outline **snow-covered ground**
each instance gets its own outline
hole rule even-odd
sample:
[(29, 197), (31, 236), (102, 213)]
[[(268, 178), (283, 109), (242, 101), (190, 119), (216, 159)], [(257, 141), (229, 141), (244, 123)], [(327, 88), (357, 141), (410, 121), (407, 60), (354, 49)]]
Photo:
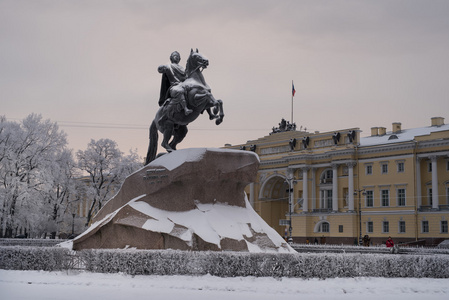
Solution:
[(72, 271), (66, 272), (22, 271), (0, 270), (0, 298), (4, 300), (16, 299), (51, 300), (80, 300), (99, 299), (116, 300), (130, 299), (134, 300), (145, 299), (180, 299), (187, 300), (234, 299), (256, 300), (273, 299), (360, 299), (366, 300), (387, 298), (392, 299), (424, 299), (428, 300), (439, 299), (449, 299), (449, 279), (407, 278), (339, 278), (322, 280), (318, 279), (305, 280), (294, 278), (262, 278), (248, 277), (222, 278), (210, 276), (133, 276), (122, 274), (104, 274)]

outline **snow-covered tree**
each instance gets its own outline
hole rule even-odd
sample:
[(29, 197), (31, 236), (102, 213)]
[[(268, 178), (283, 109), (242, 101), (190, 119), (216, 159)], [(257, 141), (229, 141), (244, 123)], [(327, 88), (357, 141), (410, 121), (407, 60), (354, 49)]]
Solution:
[[(19, 123), (9, 121), (4, 117), (0, 116), (0, 237), (12, 237), (18, 234), (27, 234), (33, 237), (48, 233), (55, 234), (62, 231), (68, 233), (72, 231), (76, 220), (77, 232), (83, 229), (79, 224), (80, 219), (73, 216), (79, 212), (80, 203), (88, 199), (92, 204), (89, 208), (87, 222), (89, 222), (94, 213), (100, 209), (106, 200), (110, 198), (120, 186), (124, 178), (141, 166), (139, 157), (135, 151), (130, 151), (130, 155), (125, 155), (120, 151), (114, 141), (107, 139), (91, 142), (86, 150), (77, 152), (78, 163), (74, 160), (72, 151), (67, 148), (66, 134), (58, 129), (58, 125), (48, 120), (43, 120), (40, 115), (32, 114)], [(89, 178), (87, 186), (85, 180), (80, 180), (82, 172), (87, 173)]]
[(94, 214), (100, 210), (106, 201), (110, 198), (117, 192), (125, 178), (141, 166), (140, 159), (135, 151), (130, 151), (130, 154), (125, 156), (118, 148), (117, 143), (109, 139), (101, 139), (97, 141), (93, 140), (88, 144), (87, 150), (77, 152), (78, 168), (88, 174), (89, 180), (86, 191), (86, 198), (91, 200), (91, 204), (88, 209), (87, 224), (89, 223)]
[[(1, 229), (0, 236), (11, 237), (20, 232), (39, 234), (39, 230), (47, 230), (49, 226), (55, 231), (57, 230), (55, 218), (51, 221), (52, 217), (49, 213), (52, 209), (59, 210), (58, 203), (63, 204), (64, 193), (57, 192), (63, 181), (67, 181), (64, 165), (74, 164), (70, 153), (66, 148), (67, 142), (65, 133), (59, 130), (58, 125), (48, 120), (43, 120), (41, 115), (31, 114), (20, 123), (8, 122), (5, 117), (0, 118), (0, 210)], [(56, 200), (54, 193), (59, 194)]]
[[(62, 227), (67, 225), (72, 217), (76, 200), (73, 196), (77, 191), (76, 186), (77, 182), (76, 178), (78, 178), (80, 173), (73, 158), (72, 151), (67, 149), (64, 149), (56, 155), (53, 167), (47, 171), (45, 175), (47, 184), (46, 188), (40, 191), (41, 195), (45, 202), (42, 214), (48, 217), (47, 218), (45, 232), (50, 232), (54, 235), (57, 232), (61, 231)], [(65, 227), (64, 231), (68, 231)]]

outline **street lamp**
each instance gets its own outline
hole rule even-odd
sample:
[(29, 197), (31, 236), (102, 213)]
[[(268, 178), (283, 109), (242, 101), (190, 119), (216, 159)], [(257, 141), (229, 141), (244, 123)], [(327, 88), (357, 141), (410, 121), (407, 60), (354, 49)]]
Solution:
[(74, 233), (74, 223), (75, 215), (77, 214), (73, 213), (72, 214), (72, 237)]
[(293, 200), (293, 184), (296, 183), (296, 179), (292, 176), (293, 177), (287, 177), (285, 181), (288, 185), (288, 190), (287, 188), (288, 193), (288, 197), (289, 213), (289, 227), (288, 231), (289, 231), (288, 243), (292, 243), (293, 242), (292, 235), (292, 205), (294, 201)]
[(366, 195), (366, 193), (365, 189), (361, 189), (359, 190), (354, 190), (354, 195), (357, 196), (358, 194), (358, 208), (359, 226), (359, 240), (358, 245), (361, 246), (362, 244), (362, 230), (361, 213), (361, 195)]

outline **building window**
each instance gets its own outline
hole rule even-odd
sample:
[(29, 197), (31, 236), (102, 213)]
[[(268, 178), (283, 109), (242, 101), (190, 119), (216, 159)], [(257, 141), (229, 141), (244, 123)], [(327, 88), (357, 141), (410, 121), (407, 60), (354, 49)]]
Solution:
[(366, 193), (365, 197), (366, 203), (366, 207), (373, 207), (373, 191), (371, 190), (367, 190)]
[(400, 188), (398, 189), (397, 190), (397, 200), (398, 206), (405, 206), (406, 204), (406, 197), (405, 190), (404, 188)]
[(368, 221), (367, 223), (367, 227), (366, 230), (367, 228), (367, 233), (373, 233), (373, 223), (372, 221)]
[(320, 224), (319, 232), (328, 233), (329, 231), (329, 227), (330, 227), (328, 222), (324, 222)]
[(343, 225), (339, 225), (339, 232), (342, 233), (343, 233)]
[(430, 162), (428, 162), (428, 172), (432, 172), (432, 163)]
[(447, 160), (446, 163), (446, 171), (449, 171), (449, 160)]
[(404, 162), (398, 162), (397, 167), (397, 172), (399, 173), (403, 173), (405, 170), (405, 166)]
[(432, 201), (433, 203), (432, 199), (433, 201), (432, 196), (432, 188), (428, 188), (427, 192), (428, 196), (428, 205), (432, 206), (433, 205)]
[(389, 190), (381, 190), (381, 205), (385, 207), (389, 206)]
[(427, 220), (424, 221), (423, 220), (421, 225), (422, 229), (422, 233), (428, 233), (429, 231), (429, 224)]
[(405, 233), (406, 231), (406, 226), (405, 221), (399, 221), (399, 233)]
[(381, 166), (381, 174), (388, 174), (388, 164), (386, 163), (382, 163)]
[(373, 173), (372, 165), (366, 165), (365, 170), (366, 168), (366, 175), (372, 175)]
[(320, 193), (321, 199), (320, 204), (320, 208), (323, 209), (332, 209), (332, 190), (321, 190)]
[(441, 222), (441, 233), (448, 233), (448, 221), (446, 220), (442, 221)]
[(332, 192), (334, 191), (331, 190), (327, 190), (326, 193), (327, 194), (326, 199), (326, 208), (331, 209), (333, 208), (333, 196)]
[(383, 221), (382, 226), (382, 232), (385, 233), (389, 233), (389, 222), (387, 221)]
[(333, 175), (333, 171), (332, 169), (328, 169), (323, 172), (320, 178), (320, 183), (323, 184), (332, 184)]

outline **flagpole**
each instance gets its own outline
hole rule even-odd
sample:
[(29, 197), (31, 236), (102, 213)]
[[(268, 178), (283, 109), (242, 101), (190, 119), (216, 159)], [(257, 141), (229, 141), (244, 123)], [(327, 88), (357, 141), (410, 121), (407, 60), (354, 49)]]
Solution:
[(291, 101), (291, 124), (293, 125), (293, 99), (295, 92), (295, 90), (293, 80), (292, 81), (292, 86)]
[(293, 95), (292, 93), (291, 102), (291, 124), (293, 124)]

